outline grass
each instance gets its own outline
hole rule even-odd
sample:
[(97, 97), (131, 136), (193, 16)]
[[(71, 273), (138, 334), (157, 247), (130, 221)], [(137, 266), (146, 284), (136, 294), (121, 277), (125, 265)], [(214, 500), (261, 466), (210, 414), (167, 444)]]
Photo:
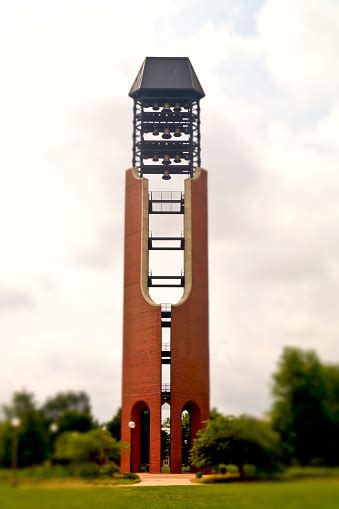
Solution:
[[(285, 471), (275, 474), (264, 474), (253, 476), (248, 475), (245, 481), (292, 481), (309, 479), (332, 478), (337, 478), (339, 481), (339, 467), (292, 467)], [(217, 484), (226, 483), (243, 482), (237, 473), (228, 472), (224, 475), (216, 474), (205, 475), (200, 478), (196, 479), (196, 482), (204, 484)]]
[(0, 486), (0, 505), (1, 509), (99, 509), (116, 509), (133, 507), (134, 509), (173, 508), (190, 508), (271, 509), (339, 509), (339, 480), (335, 478), (329, 479), (312, 479), (295, 481), (277, 482), (241, 483), (224, 485), (151, 487), (115, 487), (111, 488), (95, 487), (88, 488), (80, 487), (75, 489), (63, 488), (59, 489), (29, 486), (24, 486), (13, 489), (7, 486)]
[[(121, 474), (117, 472), (113, 475), (83, 476), (79, 475), (64, 468), (40, 466), (34, 466), (27, 468), (19, 469), (16, 476), (18, 484), (22, 487), (27, 486), (40, 486), (51, 487), (68, 486), (72, 487), (87, 486), (103, 486), (130, 485), (140, 482), (139, 477), (135, 474)], [(12, 481), (12, 471), (9, 469), (0, 469), (0, 485), (9, 485)]]

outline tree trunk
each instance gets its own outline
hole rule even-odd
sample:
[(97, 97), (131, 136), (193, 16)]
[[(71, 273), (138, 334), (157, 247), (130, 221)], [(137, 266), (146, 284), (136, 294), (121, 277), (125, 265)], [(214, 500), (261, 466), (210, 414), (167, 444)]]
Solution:
[(244, 479), (245, 475), (244, 469), (244, 465), (242, 464), (240, 465), (238, 465), (239, 473), (241, 479)]

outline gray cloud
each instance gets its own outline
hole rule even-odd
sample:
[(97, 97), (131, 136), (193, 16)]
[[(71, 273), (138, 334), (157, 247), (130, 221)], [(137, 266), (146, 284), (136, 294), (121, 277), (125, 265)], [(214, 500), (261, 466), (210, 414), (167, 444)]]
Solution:
[(35, 304), (33, 297), (31, 293), (25, 290), (10, 289), (4, 288), (0, 288), (0, 312), (11, 311), (27, 310), (33, 308)]

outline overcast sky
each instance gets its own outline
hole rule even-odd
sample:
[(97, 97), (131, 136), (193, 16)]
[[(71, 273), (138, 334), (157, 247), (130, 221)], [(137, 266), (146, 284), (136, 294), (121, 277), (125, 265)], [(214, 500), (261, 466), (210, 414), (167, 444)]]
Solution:
[(113, 2), (100, 0), (17, 1), (0, 0), (0, 342), (0, 402), (6, 402), (14, 390), (24, 387), (35, 392), (39, 401), (59, 390), (83, 389), (89, 392), (96, 417), (108, 420), (120, 403), (121, 381), (124, 170), (131, 165), (132, 100), (126, 96), (145, 56), (189, 56), (207, 95), (202, 101), (202, 165), (209, 170), (210, 329), (211, 364), (211, 403), (226, 413), (262, 413), (268, 409), (270, 376), (285, 344), (316, 349), (324, 361), (339, 362), (339, 234), (339, 139), (339, 2), (335, 0), (190, 0)]

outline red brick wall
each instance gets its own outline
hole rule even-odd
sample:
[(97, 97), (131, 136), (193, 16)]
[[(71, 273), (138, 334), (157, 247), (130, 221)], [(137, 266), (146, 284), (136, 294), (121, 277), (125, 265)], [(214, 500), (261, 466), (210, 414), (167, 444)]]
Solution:
[[(122, 440), (129, 445), (130, 441), (129, 419), (135, 420), (138, 427), (137, 402), (145, 402), (150, 410), (150, 470), (155, 473), (160, 472), (161, 440), (161, 308), (148, 303), (142, 294), (140, 285), (141, 275), (142, 201), (143, 180), (134, 177), (132, 170), (126, 172), (125, 249), (123, 357), (122, 412)], [(191, 180), (192, 234), (192, 287), (190, 295), (184, 303), (172, 307), (171, 347), (172, 351), (171, 376), (171, 472), (181, 472), (181, 412), (189, 401), (198, 405), (200, 411), (192, 412), (192, 436), (201, 426), (201, 422), (209, 417), (209, 359), (208, 336), (208, 257), (207, 234), (207, 173), (203, 169), (199, 178)], [(138, 470), (140, 462), (140, 444), (138, 428), (133, 431), (133, 470)], [(121, 469), (124, 473), (130, 470), (130, 453), (127, 449), (122, 456)]]
[(201, 426), (201, 422), (209, 417), (209, 355), (208, 332), (208, 237), (207, 214), (207, 172), (202, 170), (199, 178), (191, 180), (192, 238), (192, 287), (190, 295), (182, 305), (172, 306), (171, 348), (171, 472), (181, 472), (181, 413), (188, 401), (196, 403), (200, 410), (201, 418), (197, 420), (196, 413), (192, 412), (191, 429), (193, 437)]
[[(122, 424), (121, 435), (124, 442), (130, 445), (130, 431), (127, 424), (132, 418), (132, 411), (137, 402), (142, 401), (146, 403), (150, 410), (150, 438), (151, 442), (150, 461), (150, 471), (154, 472), (160, 472), (161, 438), (161, 307), (149, 304), (142, 295), (140, 283), (141, 277), (142, 200), (143, 180), (134, 176), (132, 170), (128, 170), (126, 174), (125, 221), (124, 288), (123, 337), (122, 413)], [(139, 470), (140, 444), (138, 429), (134, 429), (133, 434), (133, 470)], [(122, 455), (121, 468), (122, 472), (130, 472), (130, 453), (127, 449)]]

